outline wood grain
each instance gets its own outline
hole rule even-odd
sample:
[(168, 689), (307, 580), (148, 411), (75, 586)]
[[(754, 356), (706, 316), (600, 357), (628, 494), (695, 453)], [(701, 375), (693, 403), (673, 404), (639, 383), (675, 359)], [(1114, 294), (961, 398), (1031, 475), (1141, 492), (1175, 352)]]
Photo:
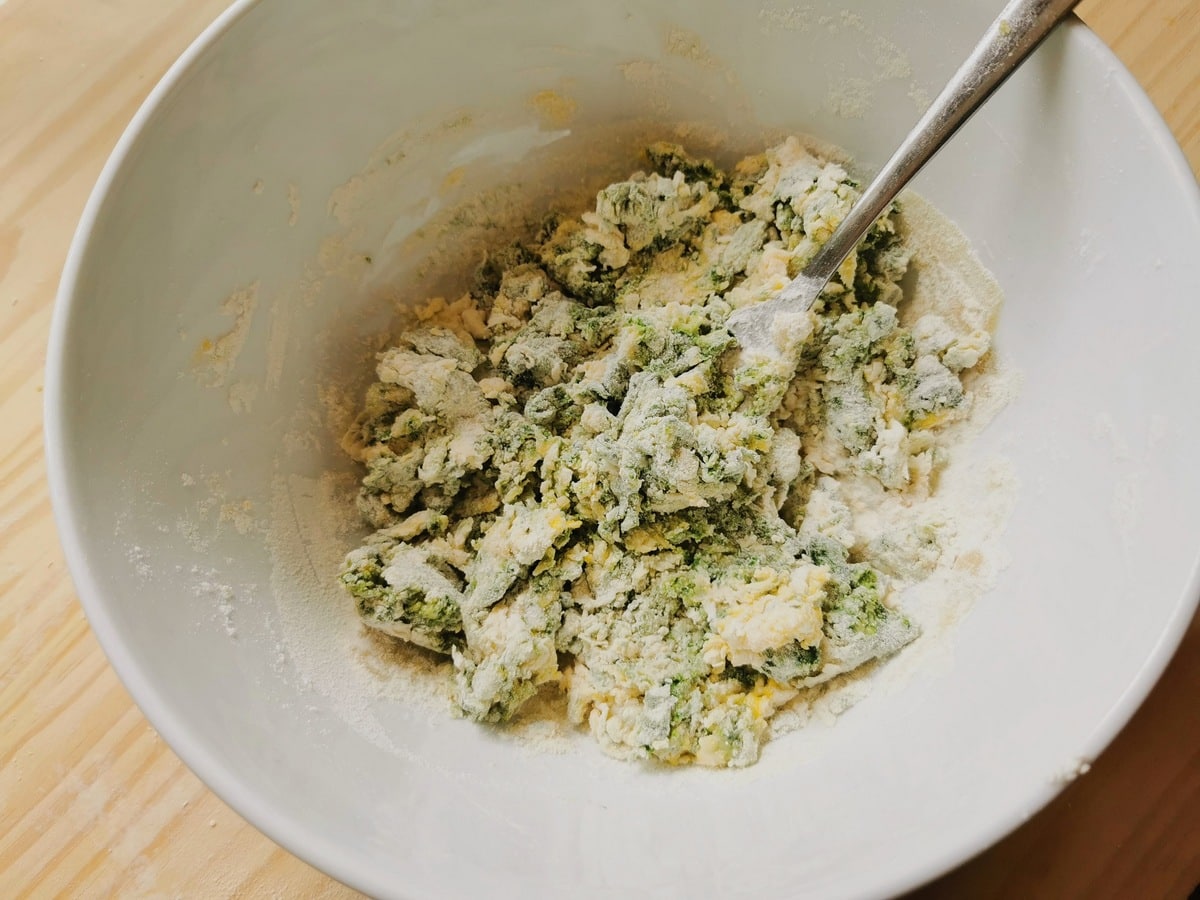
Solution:
[[(0, 743), (0, 896), (356, 897), (276, 846), (218, 801), (174, 756), (136, 710), (108, 665), (78, 606), (58, 548), (45, 486), (41, 431), (42, 372), (52, 299), (72, 230), (100, 167), (132, 113), (169, 64), (223, 7), (226, 0), (0, 0), (0, 434)], [(1200, 629), (1194, 622), (1184, 645), (1145, 706), (1089, 773), (1011, 837), (919, 893), (919, 897), (1185, 897), (1200, 880)], [(1081, 12), (1145, 86), (1180, 140), (1194, 169), (1200, 169), (1200, 4), (1193, 0), (1089, 0)]]

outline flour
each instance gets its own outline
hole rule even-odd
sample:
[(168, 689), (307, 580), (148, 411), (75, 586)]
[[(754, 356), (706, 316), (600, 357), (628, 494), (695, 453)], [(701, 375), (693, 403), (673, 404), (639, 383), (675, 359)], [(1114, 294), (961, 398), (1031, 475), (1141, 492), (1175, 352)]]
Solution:
[(245, 414), (251, 412), (254, 401), (258, 393), (259, 387), (256, 382), (242, 379), (234, 382), (229, 387), (227, 398), (230, 408), (237, 414)]
[(915, 108), (918, 113), (923, 113), (928, 109), (932, 102), (932, 98), (927, 90), (915, 82), (910, 83), (907, 95), (912, 102)]
[(199, 599), (210, 604), (219, 623), (228, 637), (236, 638), (238, 634), (235, 618), (235, 612), (238, 605), (252, 602), (253, 586), (239, 593), (234, 587), (219, 580), (220, 576), (216, 570), (192, 566), (188, 574), (193, 577), (192, 592)]
[(768, 35), (777, 30), (802, 33), (810, 30), (814, 22), (813, 10), (811, 6), (797, 7), (793, 6), (784, 8), (765, 8), (760, 10), (758, 15), (762, 25), (760, 29), (762, 34)]
[[(538, 115), (542, 127), (547, 130), (560, 129), (568, 125), (576, 113), (577, 107), (576, 101), (562, 92), (547, 89), (535, 93), (529, 100), (530, 106)], [(462, 169), (458, 168), (452, 171), (443, 182), (443, 188), (453, 188), (462, 174)]]
[(875, 55), (874, 63), (877, 69), (879, 78), (887, 80), (909, 78), (912, 74), (912, 68), (911, 63), (907, 55), (900, 47), (890, 40), (878, 34), (872, 34), (869, 39), (870, 46)]
[(1080, 777), (1090, 772), (1092, 767), (1090, 762), (1081, 758), (1071, 758), (1067, 762), (1056, 774), (1054, 780), (1063, 786), (1068, 785)]
[(283, 296), (277, 293), (271, 302), (268, 312), (267, 357), (267, 368), (263, 387), (267, 390), (276, 390), (280, 385), (282, 380), (289, 335), (289, 314), (283, 303)]
[(870, 82), (860, 78), (850, 78), (831, 84), (825, 106), (835, 115), (842, 118), (861, 118), (869, 111), (873, 96), (873, 90)]
[(1157, 413), (1150, 416), (1144, 436), (1144, 449), (1136, 452), (1125, 435), (1118, 430), (1110, 413), (1100, 412), (1094, 419), (1092, 432), (1094, 440), (1106, 444), (1113, 463), (1117, 464), (1117, 471), (1112, 480), (1112, 494), (1109, 504), (1110, 520), (1122, 546), (1129, 549), (1143, 522), (1143, 504), (1148, 481), (1157, 464), (1154, 458), (1171, 437), (1171, 423), (1168, 417)]
[(253, 532), (261, 532), (265, 530), (265, 524), (255, 517), (255, 506), (252, 500), (244, 499), (222, 503), (219, 509), (219, 522), (231, 524), (239, 535), (247, 535)]
[(709, 69), (722, 69), (721, 63), (712, 54), (699, 35), (689, 29), (674, 27), (668, 30), (663, 47), (668, 54), (689, 60)]
[(194, 372), (198, 380), (206, 386), (219, 387), (227, 384), (250, 329), (258, 298), (259, 281), (233, 292), (225, 298), (220, 307), (221, 314), (234, 318), (229, 330), (214, 339), (203, 339), (195, 353)]
[(293, 227), (298, 223), (301, 209), (301, 200), (299, 188), (294, 183), (289, 183), (287, 187), (287, 198), (289, 209), (288, 226)]
[[(378, 667), (385, 661), (357, 621), (346, 605), (333, 601), (339, 592), (333, 577), (341, 555), (357, 525), (352, 499), (353, 480), (329, 473), (318, 479), (277, 477), (272, 490), (272, 526), (270, 541), (273, 561), (272, 590), (278, 610), (282, 641), (276, 652), (276, 666), (283, 675), (290, 660), (301, 688), (333, 700), (339, 717), (381, 749), (396, 751), (374, 712), (373, 703), (391, 696), (434, 712), (440, 683), (436, 667), (416, 653), (392, 667), (391, 678), (379, 678)], [(404, 653), (399, 645), (390, 652)]]
[(146, 580), (153, 574), (153, 570), (151, 566), (149, 554), (139, 545), (132, 545), (128, 548), (127, 555), (127, 559), (134, 568), (138, 575), (142, 580)]
[[(820, 28), (831, 35), (852, 31), (862, 35), (854, 41), (862, 47), (859, 52), (872, 63), (874, 69), (865, 76), (839, 78), (831, 80), (824, 103), (827, 110), (837, 117), (857, 119), (869, 114), (877, 86), (886, 82), (912, 78), (913, 69), (907, 53), (892, 40), (874, 31), (862, 16), (847, 10), (834, 14), (818, 14), (811, 5), (770, 7), (759, 10), (760, 31), (765, 37), (780, 31), (802, 34)], [(928, 105), (928, 95), (914, 83), (910, 83), (909, 94), (920, 112)]]

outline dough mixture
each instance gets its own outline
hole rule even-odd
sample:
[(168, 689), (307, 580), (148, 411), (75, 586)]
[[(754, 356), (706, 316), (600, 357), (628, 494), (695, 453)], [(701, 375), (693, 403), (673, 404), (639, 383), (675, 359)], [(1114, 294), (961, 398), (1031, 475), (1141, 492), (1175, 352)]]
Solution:
[[(493, 252), (480, 268), (470, 291), (457, 300), (432, 299), (378, 363), (377, 376), (344, 446), (365, 468), (357, 504), (374, 532), (346, 558), (341, 578), (367, 626), (452, 657), (455, 701), (463, 715), (482, 722), (504, 723), (545, 684), (566, 691), (569, 716), (618, 757), (741, 767), (757, 760), (773, 714), (808, 688), (897, 652), (918, 635), (892, 582), (918, 580), (938, 563), (939, 530), (918, 515), (947, 459), (946, 425), (965, 416), (973, 399), (960, 378), (989, 352), (990, 333), (936, 314), (906, 319), (902, 286), (910, 256), (891, 212), (877, 223), (810, 312), (779, 324), (774, 354), (747, 355), (723, 324), (733, 310), (768, 299), (813, 256), (855, 201), (857, 184), (842, 167), (789, 140), (726, 171), (664, 143), (649, 148), (647, 170), (604, 188), (582, 217), (552, 217), (532, 240)], [(892, 527), (863, 529), (860, 521), (884, 497), (901, 497), (914, 514)]]

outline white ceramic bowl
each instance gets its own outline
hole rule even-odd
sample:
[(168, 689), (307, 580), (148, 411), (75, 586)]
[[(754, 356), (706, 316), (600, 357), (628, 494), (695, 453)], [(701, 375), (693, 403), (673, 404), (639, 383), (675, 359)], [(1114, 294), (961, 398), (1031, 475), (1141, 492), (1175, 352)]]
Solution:
[[(658, 0), (634, 3), (353, 0), (239, 1), (172, 68), (122, 138), (85, 212), (63, 277), (48, 364), (46, 423), (50, 481), (64, 545), (87, 615), (121, 677), (154, 725), (207, 784), (268, 835), (334, 876), (373, 894), (410, 897), (865, 896), (905, 890), (962, 861), (1029, 817), (1061, 787), (1060, 774), (1097, 755), (1131, 715), (1164, 667), (1195, 607), (1200, 526), (1200, 415), (1194, 334), (1200, 329), (1200, 202), (1190, 170), (1148, 101), (1097, 38), (1078, 23), (1060, 30), (921, 177), (918, 189), (961, 225), (1008, 294), (997, 345), (1023, 375), (1023, 391), (983, 437), (978, 452), (1007, 454), (1022, 485), (1006, 539), (1012, 563), (957, 631), (952, 665), (921, 674), (896, 693), (870, 696), (818, 736), (797, 733), (772, 744), (762, 764), (746, 773), (655, 771), (609, 761), (593, 750), (549, 756), (385, 694), (355, 696), (349, 648), (320, 630), (350, 615), (324, 567), (348, 536), (322, 533), (296, 484), (344, 461), (320, 427), (307, 437), (321, 385), (364, 362), (360, 339), (382, 330), (389, 283), (419, 289), (441, 273), (416, 268), (438, 237), (413, 231), (481, 185), (521, 182), (516, 192), (586, 185), (629, 168), (631, 119), (653, 120), (668, 137), (683, 122), (693, 142), (752, 148), (777, 131), (808, 132), (847, 148), (869, 172), (915, 119), (920, 94), (932, 95), (992, 16), (993, 2), (813, 0), (804, 9)], [(260, 524), (272, 517), (273, 484), (314, 557), (277, 566)], [(443, 270), (460, 263), (461, 241), (443, 240)], [(214, 351), (199, 342), (230, 333)]]

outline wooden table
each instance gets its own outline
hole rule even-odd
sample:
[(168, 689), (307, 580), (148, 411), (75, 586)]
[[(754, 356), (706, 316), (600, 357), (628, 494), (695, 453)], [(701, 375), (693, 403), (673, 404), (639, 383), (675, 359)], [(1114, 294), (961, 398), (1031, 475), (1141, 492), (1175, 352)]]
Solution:
[[(103, 161), (142, 99), (176, 56), (226, 4), (224, 0), (0, 0), (0, 629), (0, 896), (346, 897), (355, 895), (276, 846), (213, 796), (179, 761), (132, 704), (89, 630), (65, 569), (47, 500), (40, 428), (44, 357), (53, 296), (73, 228)], [(1200, 625), (1197, 620), (1163, 679), (1139, 714), (1088, 774), (1008, 839), (921, 892), (926, 897), (1185, 897), (1200, 881)], [(1187, 152), (1194, 170), (1200, 167), (1200, 0), (1090, 0), (1081, 15), (1109, 42), (1150, 93)]]

